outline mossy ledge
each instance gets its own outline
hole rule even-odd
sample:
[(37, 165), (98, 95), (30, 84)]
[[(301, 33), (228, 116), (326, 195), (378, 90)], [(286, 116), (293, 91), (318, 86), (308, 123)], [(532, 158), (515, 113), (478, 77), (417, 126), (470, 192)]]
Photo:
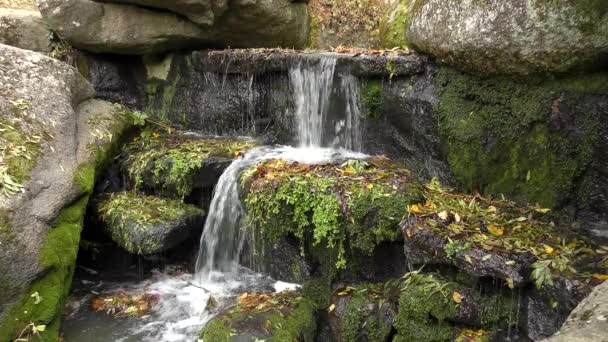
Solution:
[(400, 239), (398, 224), (407, 205), (421, 199), (417, 186), (412, 184), (409, 170), (398, 166), (386, 158), (378, 157), (365, 160), (349, 160), (340, 165), (331, 164), (307, 165), (279, 160), (268, 160), (245, 171), (242, 176), (248, 225), (254, 236), (254, 256), (264, 255), (264, 249), (277, 240), (291, 235), (300, 240), (303, 252), (321, 260), (326, 266), (328, 274), (356, 267), (351, 257), (356, 254), (371, 255), (378, 243)]
[(601, 107), (594, 107), (608, 92), (608, 74), (604, 73), (560, 78), (533, 76), (523, 79), (505, 76), (487, 77), (472, 76), (447, 67), (440, 67), (435, 78), (440, 100), (436, 108), (439, 114), (439, 125), (441, 137), (448, 148), (450, 168), (463, 190), (470, 192), (479, 190), (487, 194), (505, 194), (515, 199), (539, 203), (548, 207), (557, 207), (572, 203), (577, 207), (586, 207), (590, 194), (584, 187), (594, 175), (586, 173), (592, 162), (599, 143), (602, 111)]

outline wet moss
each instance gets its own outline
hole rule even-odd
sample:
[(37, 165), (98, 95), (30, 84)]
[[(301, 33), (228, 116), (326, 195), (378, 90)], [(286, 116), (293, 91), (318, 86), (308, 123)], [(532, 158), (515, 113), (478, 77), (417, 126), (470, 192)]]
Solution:
[(368, 80), (364, 85), (362, 95), (362, 102), (365, 116), (371, 119), (379, 119), (381, 115), (382, 100), (383, 92), (382, 85), (381, 81), (377, 80)]
[(316, 334), (316, 326), (315, 307), (311, 302), (294, 292), (282, 292), (275, 294), (246, 294), (242, 296), (239, 304), (233, 308), (217, 316), (204, 327), (200, 335), (204, 341), (231, 341), (232, 337), (254, 337), (270, 341), (313, 341)]
[(336, 257), (328, 256), (325, 260), (335, 259), (335, 269), (345, 269), (349, 255), (359, 252), (369, 256), (378, 244), (384, 241), (394, 241), (400, 237), (398, 226), (405, 206), (420, 197), (417, 187), (412, 185), (409, 171), (399, 167), (386, 159), (378, 158), (366, 161), (347, 161), (338, 168), (334, 164), (318, 165), (305, 165), (277, 160), (266, 161), (243, 173), (242, 180), (246, 193), (245, 203), (248, 225), (262, 246), (254, 246), (260, 254), (266, 245), (291, 234), (299, 239), (303, 249), (311, 249), (307, 244), (335, 251)]
[[(574, 114), (569, 107), (583, 94), (596, 94), (608, 91), (608, 75), (600, 74), (559, 79), (531, 77), (524, 80), (504, 76), (488, 78), (468, 75), (443, 66), (435, 77), (441, 99), (437, 105), (440, 133), (449, 150), (448, 158), (451, 169), (464, 191), (480, 190), (487, 194), (502, 194), (552, 207), (559, 206), (572, 199), (579, 181), (592, 161), (594, 150), (597, 146), (600, 126), (599, 112), (593, 110)], [(576, 132), (571, 128), (558, 128), (560, 119), (573, 121), (560, 124), (576, 127)]]
[(242, 140), (213, 138), (193, 138), (177, 134), (158, 136), (154, 136), (150, 139), (136, 141), (129, 144), (124, 148), (123, 152), (126, 156), (123, 167), (127, 170), (130, 179), (136, 189), (151, 187), (157, 190), (165, 196), (183, 198), (192, 190), (195, 177), (207, 162), (215, 160), (228, 160), (234, 158), (243, 151), (252, 147), (254, 143)]
[(409, 0), (401, 0), (396, 2), (380, 22), (380, 34), (382, 47), (387, 48), (401, 47), (402, 48), (408, 47), (408, 42), (405, 35), (407, 26), (408, 26), (411, 16)]

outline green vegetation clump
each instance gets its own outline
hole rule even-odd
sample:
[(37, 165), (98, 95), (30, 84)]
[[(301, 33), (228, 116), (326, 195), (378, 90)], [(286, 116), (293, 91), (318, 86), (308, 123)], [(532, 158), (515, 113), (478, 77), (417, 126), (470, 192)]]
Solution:
[(241, 295), (239, 304), (233, 308), (217, 316), (205, 326), (200, 335), (204, 341), (230, 342), (233, 336), (264, 336), (260, 339), (267, 341), (314, 341), (316, 329), (315, 306), (308, 300), (301, 296), (296, 292), (285, 291), (273, 294), (246, 294)]
[[(417, 187), (412, 185), (410, 171), (397, 166), (386, 158), (378, 157), (367, 160), (350, 160), (338, 166), (334, 164), (308, 165), (287, 162), (283, 160), (268, 160), (244, 172), (241, 179), (246, 193), (245, 203), (248, 224), (255, 237), (254, 241), (263, 244), (255, 247), (257, 253), (263, 253), (263, 247), (291, 234), (300, 240), (304, 250), (308, 242), (316, 249), (312, 254), (326, 260), (335, 260), (335, 268), (345, 270), (349, 254), (359, 252), (369, 256), (380, 242), (398, 240), (401, 235), (398, 226), (406, 206), (420, 198)], [(321, 257), (322, 248), (326, 246), (325, 257)]]
[(363, 89), (362, 102), (364, 110), (364, 115), (369, 118), (374, 119), (379, 119), (381, 115), (382, 100), (383, 92), (382, 85), (380, 81), (376, 80), (368, 80), (365, 84)]
[(406, 38), (405, 32), (410, 20), (411, 16), (409, 5), (410, 0), (400, 0), (395, 2), (389, 10), (384, 15), (380, 22), (379, 33), (381, 41), (381, 46), (385, 48), (395, 48), (393, 47), (407, 48), (409, 44)]
[[(181, 227), (188, 221), (204, 215), (204, 211), (192, 205), (185, 204), (179, 200), (175, 200), (141, 195), (134, 192), (123, 192), (108, 195), (98, 203), (98, 211), (101, 218), (111, 232), (113, 240), (132, 253), (143, 254), (149, 254), (158, 249), (160, 242), (156, 239), (164, 236), (154, 233), (146, 234), (147, 231), (163, 226), (164, 231)], [(134, 237), (138, 241), (133, 241)]]
[(211, 159), (230, 159), (237, 156), (243, 151), (252, 147), (253, 143), (240, 140), (214, 138), (194, 138), (179, 134), (171, 134), (161, 135), (155, 132), (150, 132), (149, 137), (139, 138), (125, 147), (124, 153), (127, 157), (123, 164), (136, 190), (148, 186), (157, 189), (164, 195), (182, 198), (188, 194), (192, 189), (195, 177), (207, 161)]
[(406, 238), (416, 238), (418, 234), (429, 231), (445, 240), (445, 252), (448, 259), (457, 253), (474, 248), (487, 251), (487, 258), (497, 255), (505, 257), (516, 255), (535, 257), (531, 278), (539, 288), (543, 285), (552, 285), (554, 276), (562, 276), (588, 279), (597, 273), (605, 273), (607, 266), (600, 252), (593, 243), (560, 230), (548, 217), (549, 209), (536, 206), (519, 207), (516, 203), (505, 200), (492, 200), (476, 195), (465, 195), (452, 192), (434, 179), (423, 190), (425, 201), (408, 206), (410, 218), (404, 228)]
[(483, 77), (469, 75), (446, 67), (441, 67), (435, 79), (440, 99), (437, 106), (440, 133), (448, 148), (448, 158), (451, 169), (463, 189), (468, 192), (479, 190), (488, 194), (503, 194), (554, 208), (574, 199), (578, 207), (583, 207), (589, 195), (581, 185), (594, 180), (585, 180), (585, 173), (593, 161), (593, 156), (599, 142), (601, 123), (600, 113), (596, 110), (572, 105), (573, 101), (583, 96), (606, 94), (608, 90), (608, 74), (596, 74), (558, 79), (531, 76), (523, 80), (505, 76)]

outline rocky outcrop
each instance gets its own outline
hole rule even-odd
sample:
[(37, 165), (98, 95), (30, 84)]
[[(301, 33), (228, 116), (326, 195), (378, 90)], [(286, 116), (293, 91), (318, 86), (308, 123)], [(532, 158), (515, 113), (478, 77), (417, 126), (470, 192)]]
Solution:
[(608, 282), (605, 282), (594, 288), (590, 295), (581, 302), (571, 313), (567, 320), (558, 332), (553, 336), (545, 340), (547, 342), (572, 342), (595, 341), (602, 341), (606, 339), (606, 331), (608, 331)]
[(608, 53), (608, 5), (604, 2), (571, 2), (565, 1), (549, 2), (542, 0), (522, 0), (489, 3), (472, 0), (455, 2), (447, 0), (404, 0), (388, 14), (384, 41), (390, 44), (405, 42), (419, 51), (433, 55), (443, 62), (468, 70), (480, 73), (509, 73), (526, 74), (538, 72), (564, 72), (579, 68), (594, 68), (596, 64), (604, 61)]
[(16, 10), (0, 8), (0, 44), (4, 44), (28, 50), (40, 52), (50, 52), (50, 32), (46, 27), (39, 12), (35, 11)]
[[(308, 12), (305, 4), (293, 3), (288, 0), (267, 0), (255, 2), (243, 1), (235, 1), (228, 3), (220, 1), (183, 1), (173, 2), (169, 5), (161, 1), (132, 0), (115, 3), (86, 0), (39, 0), (39, 8), (49, 27), (61, 37), (75, 47), (94, 52), (105, 52), (121, 54), (151, 54), (187, 48), (223, 46), (228, 47), (279, 47), (302, 48), (307, 44), (308, 30)], [(163, 8), (167, 10), (152, 10), (147, 7)], [(192, 11), (191, 5), (201, 8)], [(131, 4), (146, 5), (146, 7), (135, 6)], [(188, 17), (181, 16), (188, 12)]]
[(175, 247), (189, 237), (202, 225), (204, 211), (194, 206), (185, 204), (180, 201), (160, 198), (149, 196), (139, 195), (134, 192), (126, 192), (122, 193), (116, 193), (104, 196), (97, 204), (98, 214), (104, 224), (105, 232), (121, 247), (132, 254), (143, 255), (157, 254)]
[(57, 338), (63, 301), (68, 292), (75, 263), (85, 209), (94, 184), (97, 168), (104, 164), (116, 141), (128, 125), (119, 108), (108, 103), (87, 99), (93, 96), (93, 89), (76, 70), (58, 61), (33, 52), (0, 45), (0, 141), (1, 148), (0, 168), (2, 175), (0, 185), (0, 298), (0, 340), (13, 340), (28, 324), (47, 325), (42, 337), (51, 341)]

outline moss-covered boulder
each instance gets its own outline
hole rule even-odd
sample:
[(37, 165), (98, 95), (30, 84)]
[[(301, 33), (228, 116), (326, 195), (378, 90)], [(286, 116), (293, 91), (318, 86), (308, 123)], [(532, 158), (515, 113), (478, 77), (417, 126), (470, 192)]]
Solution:
[(285, 341), (301, 341), (310, 342), (314, 341), (316, 334), (316, 321), (315, 306), (309, 301), (296, 292), (280, 292), (282, 293), (270, 294), (244, 293), (240, 298), (239, 304), (214, 317), (203, 329), (200, 336), (204, 341), (223, 342), (237, 341), (250, 342), (263, 340), (280, 342)]
[(396, 298), (391, 298), (395, 293), (394, 289), (384, 284), (371, 284), (364, 286), (337, 288), (331, 298), (328, 310), (328, 319), (334, 341), (388, 341), (397, 312), (398, 288)]
[(375, 272), (381, 272), (381, 267), (365, 270), (361, 267), (381, 244), (401, 240), (398, 224), (406, 206), (420, 199), (420, 193), (408, 170), (383, 157), (378, 157), (365, 160), (348, 160), (340, 164), (307, 165), (283, 160), (268, 160), (252, 167), (242, 174), (243, 193), (248, 225), (255, 243), (252, 247), (254, 256), (262, 258), (258, 265), (268, 263), (264, 259), (274, 242), (289, 237), (299, 241), (303, 255), (323, 267), (317, 270), (324, 276), (333, 277), (337, 271), (356, 273), (365, 278), (373, 277)]
[(97, 203), (98, 214), (103, 222), (106, 231), (118, 245), (133, 254), (143, 255), (156, 254), (174, 247), (189, 237), (198, 228), (202, 226), (204, 211), (194, 206), (182, 203), (181, 201), (142, 195), (132, 192), (108, 194)]
[(232, 159), (237, 157), (243, 152), (253, 146), (253, 142), (233, 139), (213, 138), (200, 138), (179, 133), (169, 134), (162, 134), (148, 130), (146, 138), (138, 139), (124, 147), (122, 159), (122, 166), (133, 188), (169, 197), (182, 198), (188, 195), (196, 188), (213, 187), (226, 167), (231, 163)]
[[(604, 147), (607, 142), (608, 126), (603, 118), (608, 114), (608, 75), (604, 73), (564, 77), (484, 77), (474, 76), (445, 67), (439, 69), (434, 80), (438, 95), (437, 109), (440, 136), (447, 149), (450, 168), (462, 190), (470, 192), (477, 191), (487, 194), (504, 195), (521, 202), (538, 203), (547, 208), (570, 208), (580, 220), (599, 222), (606, 221), (604, 213), (608, 208), (608, 202), (603, 194), (607, 191), (608, 179), (603, 171), (608, 165)], [(601, 235), (602, 225), (583, 224), (583, 228), (597, 231)]]
[(108, 162), (117, 142), (129, 124), (121, 107), (101, 101), (87, 99), (93, 96), (93, 89), (77, 71), (65, 64), (37, 53), (0, 45), (0, 267), (0, 341), (12, 341), (23, 331), (23, 336), (32, 336), (34, 326), (46, 326), (40, 334), (44, 340), (55, 341), (58, 337), (61, 314), (65, 297), (68, 293), (74, 268), (86, 206), (95, 181), (97, 170)]
[(456, 282), (449, 281), (437, 275), (414, 272), (410, 272), (402, 279), (399, 303), (399, 309), (394, 326), (397, 332), (394, 341), (449, 341), (456, 340), (457, 336), (467, 334), (460, 330), (464, 327), (483, 328), (490, 330), (507, 329), (511, 325), (516, 325), (518, 321), (509, 319), (517, 313), (517, 307), (510, 295), (482, 295), (480, 291), (472, 289)]
[(608, 52), (608, 4), (604, 1), (593, 0), (585, 1), (571, 1), (523, 0), (490, 2), (474, 0), (459, 1), (443, 0), (402, 0), (386, 19), (385, 42), (391, 45), (405, 41), (418, 50), (435, 56), (441, 61), (465, 69), (482, 73), (512, 73), (527, 74), (537, 72), (564, 72), (577, 68), (593, 68), (596, 63), (602, 63)]
[(122, 0), (98, 2), (90, 0), (78, 0), (67, 3), (62, 0), (43, 0), (38, 4), (42, 15), (51, 29), (73, 46), (93, 52), (98, 52), (141, 55), (159, 53), (186, 48), (195, 48), (225, 46), (230, 47), (274, 47), (303, 48), (308, 42), (309, 23), (307, 4), (288, 0), (238, 1), (182, 1)]

